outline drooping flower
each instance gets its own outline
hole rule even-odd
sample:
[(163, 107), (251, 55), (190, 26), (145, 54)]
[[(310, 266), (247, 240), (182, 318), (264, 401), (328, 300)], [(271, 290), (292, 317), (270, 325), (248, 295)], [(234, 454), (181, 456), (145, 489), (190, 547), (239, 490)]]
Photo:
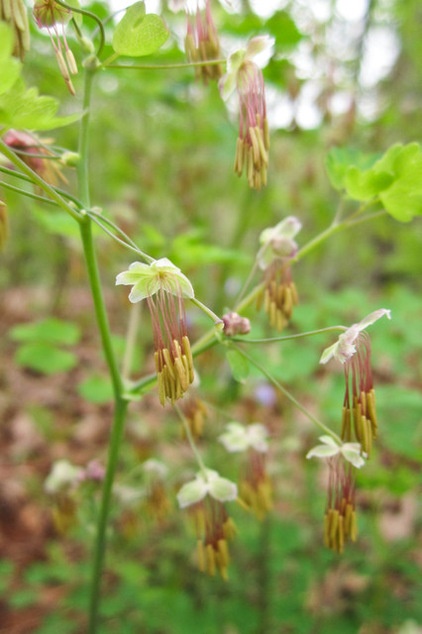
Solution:
[(259, 189), (267, 183), (268, 154), (270, 143), (266, 108), (265, 89), (262, 71), (256, 62), (257, 57), (266, 52), (269, 53), (272, 48), (274, 40), (267, 36), (259, 36), (251, 39), (245, 49), (238, 50), (229, 57), (227, 63), (227, 72), (220, 80), (219, 87), (222, 96), (226, 101), (236, 89), (239, 100), (239, 132), (237, 141), (234, 167), (235, 173), (241, 176), (244, 168), (245, 168), (250, 188)]
[(245, 426), (237, 422), (232, 422), (226, 425), (226, 431), (219, 436), (219, 440), (229, 453), (247, 452), (246, 462), (240, 482), (239, 487), (240, 498), (259, 519), (263, 519), (273, 506), (271, 481), (266, 471), (266, 455), (268, 451), (268, 429), (260, 423), (255, 423)]
[(30, 49), (30, 35), (27, 11), (25, 4), (22, 0), (0, 0), (0, 21), (10, 24), (12, 29), (14, 38), (13, 55), (18, 57), (23, 60), (25, 53)]
[(58, 158), (48, 146), (52, 140), (38, 137), (35, 134), (11, 129), (4, 135), (3, 140), (10, 148), (14, 150), (27, 165), (48, 183), (56, 186), (60, 182), (67, 183), (66, 177), (62, 174), (59, 163), (56, 159)]
[(194, 521), (197, 539), (197, 548), (198, 566), (201, 571), (214, 576), (217, 570), (225, 580), (228, 577), (227, 570), (229, 562), (228, 542), (235, 536), (236, 528), (225, 507), (225, 503), (236, 499), (238, 494), (236, 484), (227, 479), (222, 477), (214, 470), (206, 469), (197, 473), (194, 480), (182, 486), (177, 496), (178, 503), (181, 509), (189, 508)]
[(324, 542), (327, 547), (339, 553), (343, 552), (345, 544), (348, 540), (355, 542), (357, 538), (356, 503), (355, 496), (355, 485), (353, 469), (352, 465), (344, 462), (341, 455), (330, 457), (328, 462), (329, 466), (329, 473), (327, 506), (324, 519)]
[(155, 350), (155, 363), (156, 367), (160, 402), (164, 405), (167, 399), (172, 403), (182, 397), (194, 379), (193, 361), (187, 329), (184, 298), (194, 298), (194, 292), (191, 284), (187, 277), (167, 258), (162, 258), (149, 264), (135, 262), (130, 265), (128, 270), (117, 275), (116, 285), (129, 285), (133, 286), (128, 299), (133, 303), (146, 299), (152, 321)]
[(37, 24), (40, 29), (44, 27), (47, 29), (53, 48), (60, 71), (64, 79), (69, 91), (72, 95), (76, 94), (70, 75), (76, 75), (78, 71), (77, 65), (73, 53), (69, 47), (65, 32), (65, 26), (72, 16), (72, 11), (52, 0), (37, 0), (34, 5), (33, 13)]
[(44, 483), (44, 490), (52, 498), (52, 516), (55, 527), (58, 532), (62, 534), (66, 532), (76, 523), (77, 517), (77, 507), (75, 493), (80, 483), (83, 469), (72, 464), (66, 460), (59, 460), (53, 464), (51, 470)]
[(308, 452), (306, 456), (307, 459), (314, 457), (321, 458), (329, 458), (337, 455), (341, 455), (356, 468), (360, 468), (366, 463), (362, 453), (361, 447), (359, 443), (346, 443), (338, 444), (331, 436), (325, 435), (319, 438), (322, 444), (315, 447)]
[(386, 309), (378, 309), (358, 323), (353, 325), (340, 335), (337, 342), (323, 351), (320, 363), (325, 364), (333, 357), (343, 364), (346, 385), (343, 405), (341, 438), (348, 443), (353, 437), (360, 443), (363, 452), (369, 456), (371, 452), (373, 439), (377, 436), (377, 422), (375, 396), (371, 363), (371, 346), (369, 337), (365, 330), (369, 326), (384, 316), (391, 320), (391, 311)]
[(300, 230), (302, 226), (299, 220), (293, 216), (289, 216), (274, 227), (265, 229), (260, 236), (260, 248), (257, 255), (258, 266), (264, 271), (264, 286), (262, 294), (258, 298), (258, 308), (263, 304), (268, 315), (271, 326), (276, 328), (280, 333), (285, 327), (291, 318), (294, 307), (299, 301), (297, 290), (295, 284), (292, 279), (290, 261), (296, 254), (298, 247), (294, 238)]
[[(219, 59), (221, 55), (218, 35), (213, 18), (211, 10), (210, 0), (205, 0), (204, 3), (196, 2), (193, 14), (187, 6), (187, 32), (185, 40), (185, 48), (187, 57), (189, 62), (208, 62)], [(222, 74), (221, 64), (204, 64), (195, 68), (196, 76), (204, 81), (205, 85), (210, 80), (218, 80)], [(201, 8), (201, 4), (206, 5)]]

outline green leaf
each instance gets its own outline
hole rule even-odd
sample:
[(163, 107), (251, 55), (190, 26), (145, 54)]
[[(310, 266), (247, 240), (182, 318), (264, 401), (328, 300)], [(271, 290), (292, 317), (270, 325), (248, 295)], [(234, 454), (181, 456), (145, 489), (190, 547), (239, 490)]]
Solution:
[(382, 161), (390, 167), (395, 177), (395, 179), (391, 187), (381, 193), (380, 198), (387, 212), (397, 220), (404, 222), (409, 222), (415, 215), (422, 215), (422, 153), (421, 146), (416, 143), (412, 143), (405, 146), (394, 145), (387, 153)]
[(10, 336), (13, 341), (26, 343), (31, 342), (53, 344), (74, 345), (79, 341), (80, 335), (80, 329), (73, 323), (54, 318), (50, 318), (44, 320), (27, 324), (21, 324), (16, 326), (10, 330)]
[(62, 117), (55, 116), (59, 106), (59, 102), (55, 98), (47, 96), (39, 96), (37, 88), (25, 89), (23, 82), (20, 80), (13, 84), (12, 88), (0, 96), (0, 124), (8, 128), (12, 128), (34, 130), (48, 130), (64, 126), (74, 122), (80, 118), (79, 114)]
[(344, 189), (350, 198), (360, 201), (364, 201), (378, 197), (387, 212), (399, 221), (407, 222), (417, 215), (422, 215), (422, 151), (420, 145), (416, 143), (411, 143), (405, 146), (398, 144), (391, 146), (382, 157), (377, 159), (375, 155), (366, 156), (349, 149), (335, 148), (328, 154), (326, 162), (327, 171), (332, 185), (338, 190)]
[(49, 375), (59, 372), (67, 371), (75, 367), (77, 363), (77, 358), (73, 353), (60, 350), (48, 344), (42, 343), (29, 343), (21, 346), (18, 350), (15, 357), (16, 362), (22, 366), (41, 373)]
[(328, 175), (332, 185), (335, 189), (340, 190), (345, 188), (344, 182), (348, 171), (358, 169), (359, 173), (370, 168), (371, 168), (380, 157), (380, 154), (365, 154), (355, 149), (347, 148), (334, 147), (329, 152), (326, 159), (326, 167)]
[(143, 2), (137, 2), (128, 8), (122, 20), (117, 26), (113, 36), (112, 45), (115, 52), (120, 55), (135, 57), (145, 56), (150, 55), (159, 49), (168, 39), (169, 33), (161, 17), (155, 14), (145, 14), (145, 7)]
[(101, 404), (109, 402), (113, 400), (113, 390), (110, 378), (102, 375), (93, 375), (88, 378), (79, 384), (78, 389), (79, 394), (86, 400), (92, 403)]
[[(60, 210), (44, 209), (38, 208), (34, 206), (33, 211), (34, 215), (39, 222), (41, 226), (51, 234), (63, 236), (67, 238), (73, 238), (78, 239), (80, 234), (78, 224), (68, 213)], [(94, 227), (95, 233), (99, 232), (98, 228)]]
[(17, 80), (20, 74), (22, 64), (17, 60), (12, 57), (13, 41), (13, 35), (11, 30), (5, 22), (0, 22), (0, 95), (9, 90)]
[(233, 377), (236, 381), (243, 383), (247, 378), (249, 374), (249, 363), (238, 351), (234, 350), (229, 350), (227, 353), (227, 359), (230, 366)]

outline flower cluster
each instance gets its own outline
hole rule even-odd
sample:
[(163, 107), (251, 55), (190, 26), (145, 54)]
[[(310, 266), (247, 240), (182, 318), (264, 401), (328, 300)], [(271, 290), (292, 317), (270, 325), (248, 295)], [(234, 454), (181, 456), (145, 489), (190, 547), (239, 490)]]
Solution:
[(223, 99), (228, 99), (236, 89), (239, 100), (239, 132), (237, 141), (234, 168), (236, 174), (240, 177), (245, 169), (250, 188), (259, 189), (267, 184), (267, 171), (269, 159), (268, 155), (270, 144), (266, 105), (264, 80), (261, 68), (256, 64), (256, 59), (261, 53), (270, 51), (273, 45), (273, 40), (267, 36), (260, 36), (251, 39), (246, 48), (235, 52), (227, 59), (227, 72), (220, 80), (220, 89)]
[(227, 580), (229, 559), (228, 542), (232, 540), (236, 533), (236, 528), (225, 507), (225, 503), (237, 499), (237, 486), (229, 480), (221, 477), (215, 470), (204, 469), (197, 473), (195, 479), (183, 486), (177, 495), (179, 505), (181, 509), (189, 508), (194, 522), (197, 539), (197, 550), (198, 566), (200, 570), (214, 576), (217, 571)]
[(343, 552), (345, 543), (349, 540), (354, 542), (357, 538), (356, 504), (355, 499), (355, 486), (353, 470), (352, 466), (344, 462), (339, 455), (329, 459), (328, 501), (324, 519), (324, 542), (327, 547), (340, 553)]
[(206, 64), (205, 62), (216, 60), (220, 57), (220, 48), (217, 30), (214, 23), (211, 11), (210, 0), (205, 0), (205, 8), (201, 9), (198, 1), (194, 15), (187, 10), (187, 34), (185, 40), (185, 49), (188, 60), (195, 63), (204, 62), (204, 64), (196, 67), (196, 75), (206, 83), (210, 80), (218, 80), (221, 76), (222, 72), (220, 64)]
[(302, 226), (299, 220), (293, 216), (289, 216), (275, 226), (264, 230), (260, 236), (260, 249), (257, 255), (258, 266), (264, 271), (264, 290), (258, 298), (258, 308), (263, 304), (271, 325), (280, 332), (285, 328), (291, 318), (294, 307), (299, 301), (297, 290), (295, 284), (292, 280), (290, 262), (291, 258), (295, 256), (298, 248), (294, 238)]
[(130, 265), (128, 270), (119, 274), (116, 279), (116, 284), (129, 285), (133, 286), (128, 299), (133, 303), (146, 299), (152, 320), (155, 351), (155, 364), (157, 373), (160, 402), (164, 405), (168, 399), (172, 404), (184, 395), (194, 378), (193, 360), (187, 330), (185, 309), (183, 299), (195, 297), (191, 282), (183, 275), (179, 269), (166, 258), (162, 258), (148, 265), (143, 263), (135, 262)]
[(33, 13), (38, 26), (40, 29), (44, 27), (47, 29), (53, 48), (60, 71), (71, 94), (75, 96), (75, 90), (70, 75), (76, 75), (78, 71), (77, 65), (73, 53), (69, 47), (66, 37), (65, 30), (65, 26), (72, 16), (71, 10), (64, 7), (53, 0), (37, 0), (34, 5)]

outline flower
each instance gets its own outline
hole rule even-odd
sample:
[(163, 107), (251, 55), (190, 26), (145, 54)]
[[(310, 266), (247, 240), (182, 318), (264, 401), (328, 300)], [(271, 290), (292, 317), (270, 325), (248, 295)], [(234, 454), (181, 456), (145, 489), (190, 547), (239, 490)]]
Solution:
[(227, 431), (219, 436), (219, 440), (228, 452), (242, 452), (251, 449), (261, 453), (268, 452), (268, 431), (266, 427), (260, 423), (255, 423), (245, 426), (237, 422), (231, 422), (226, 425)]
[(135, 262), (130, 265), (128, 270), (121, 273), (116, 277), (116, 285), (133, 285), (128, 299), (133, 303), (146, 299), (152, 320), (155, 351), (155, 363), (156, 367), (160, 402), (163, 406), (168, 398), (172, 403), (183, 396), (194, 379), (193, 360), (187, 330), (186, 317), (183, 298), (194, 298), (194, 292), (191, 284), (187, 277), (167, 258), (163, 258), (148, 264)]
[(263, 270), (267, 269), (276, 258), (291, 258), (295, 256), (299, 247), (293, 238), (298, 234), (302, 227), (302, 223), (294, 216), (288, 216), (275, 226), (266, 229), (261, 232), (259, 240), (261, 247), (257, 255), (258, 266)]
[[(183, 415), (186, 422), (193, 437), (196, 439), (202, 436), (205, 422), (208, 412), (207, 408), (204, 402), (198, 398), (194, 397), (188, 400), (184, 405), (182, 409)], [(186, 435), (186, 431), (184, 425), (182, 427), (182, 434), (184, 438)]]
[(353, 468), (350, 464), (346, 465), (341, 456), (335, 456), (329, 459), (329, 471), (328, 494), (327, 506), (324, 519), (324, 542), (327, 547), (339, 553), (343, 552), (345, 543), (349, 540), (356, 541), (357, 537), (356, 507), (355, 494), (355, 486)]
[(384, 316), (391, 320), (391, 310), (385, 309), (380, 309), (371, 313), (358, 323), (353, 325), (340, 335), (337, 342), (323, 351), (320, 361), (321, 365), (327, 363), (331, 358), (335, 358), (343, 364), (350, 360), (357, 350), (357, 346), (360, 334), (370, 325), (374, 323)]
[(244, 426), (236, 422), (232, 422), (226, 425), (226, 431), (219, 436), (219, 440), (228, 452), (232, 453), (241, 452), (247, 452), (247, 459), (239, 487), (241, 500), (261, 520), (272, 508), (272, 486), (266, 471), (266, 454), (268, 450), (268, 429), (260, 423), (254, 423)]
[(229, 562), (228, 543), (235, 536), (236, 530), (235, 526), (228, 514), (224, 505), (225, 503), (236, 499), (238, 494), (236, 484), (227, 479), (223, 478), (215, 470), (205, 469), (197, 474), (194, 480), (184, 485), (177, 495), (179, 506), (184, 509), (189, 507), (193, 517), (196, 531), (198, 564), (200, 570), (214, 576), (217, 569), (223, 578), (227, 580), (227, 570)]
[(308, 459), (312, 457), (323, 458), (329, 458), (337, 455), (341, 455), (356, 468), (362, 467), (365, 463), (364, 457), (362, 455), (360, 443), (346, 443), (338, 444), (331, 436), (325, 435), (318, 438), (323, 444), (316, 446), (307, 453), (306, 458)]
[[(201, 10), (199, 1), (192, 16), (187, 7), (187, 34), (185, 40), (185, 48), (187, 57), (189, 62), (205, 62), (215, 60), (220, 57), (220, 48), (217, 30), (214, 23), (211, 11), (210, 0), (205, 0), (205, 8)], [(218, 80), (221, 76), (222, 72), (220, 64), (204, 64), (195, 68), (197, 77), (201, 77), (206, 84), (210, 80)]]
[(241, 316), (235, 312), (230, 312), (222, 316), (223, 326), (223, 331), (226, 336), (230, 336), (248, 334), (251, 328), (250, 321), (249, 319)]
[[(59, 69), (71, 94), (75, 96), (75, 90), (70, 75), (74, 75), (78, 73), (77, 65), (73, 54), (68, 44), (65, 33), (65, 24), (69, 21), (72, 16), (72, 11), (55, 2), (55, 0), (37, 0), (34, 5), (33, 12), (37, 24), (40, 29), (44, 27), (47, 29), (55, 54)], [(62, 36), (63, 42), (61, 41)]]
[(52, 139), (41, 138), (32, 133), (30, 134), (26, 132), (11, 129), (6, 132), (3, 138), (4, 142), (20, 156), (25, 163), (48, 183), (56, 186), (60, 180), (67, 184), (67, 180), (62, 173), (58, 164), (57, 156), (48, 146), (52, 141)]
[(391, 319), (391, 311), (386, 309), (379, 309), (366, 317), (358, 323), (353, 325), (338, 337), (338, 341), (323, 352), (320, 362), (324, 364), (333, 357), (343, 364), (345, 379), (345, 394), (343, 403), (341, 439), (349, 443), (353, 436), (361, 445), (363, 453), (370, 455), (373, 441), (376, 437), (378, 428), (371, 362), (371, 347), (369, 337), (364, 329), (384, 316)]
[(258, 266), (264, 271), (264, 284), (262, 293), (258, 297), (257, 304), (258, 310), (263, 303), (268, 316), (271, 326), (276, 328), (280, 333), (287, 325), (292, 315), (294, 306), (298, 304), (299, 300), (296, 287), (292, 279), (290, 261), (297, 252), (297, 244), (293, 238), (297, 235), (302, 226), (299, 220), (293, 216), (289, 216), (274, 227), (265, 229), (260, 236), (260, 248), (257, 255)]
[(268, 36), (259, 36), (251, 39), (248, 43), (246, 49), (240, 49), (231, 54), (227, 62), (227, 73), (220, 79), (219, 86), (222, 97), (227, 100), (236, 89), (239, 99), (239, 132), (237, 141), (234, 167), (235, 173), (241, 176), (245, 166), (249, 187), (259, 189), (267, 184), (268, 153), (270, 144), (268, 123), (266, 112), (265, 87), (262, 71), (256, 62), (263, 53), (269, 54), (275, 41)]
[(53, 495), (76, 488), (79, 483), (84, 470), (80, 467), (75, 466), (66, 460), (59, 460), (54, 463), (49, 474), (45, 480), (44, 487), (46, 493)]

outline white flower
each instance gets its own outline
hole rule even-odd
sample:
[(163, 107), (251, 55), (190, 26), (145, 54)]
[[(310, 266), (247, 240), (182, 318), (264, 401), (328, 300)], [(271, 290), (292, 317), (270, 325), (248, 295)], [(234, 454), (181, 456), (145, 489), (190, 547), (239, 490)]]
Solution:
[(260, 268), (264, 270), (269, 266), (275, 257), (282, 257), (291, 258), (296, 254), (298, 247), (296, 241), (293, 239), (302, 228), (301, 222), (295, 216), (289, 216), (273, 227), (269, 228), (262, 231), (260, 235), (259, 241), (262, 246), (258, 252), (257, 259)]
[(223, 445), (227, 451), (232, 453), (245, 451), (249, 448), (259, 452), (264, 453), (268, 451), (268, 431), (266, 427), (259, 423), (254, 423), (248, 426), (244, 426), (236, 422), (232, 422), (226, 425), (227, 431), (220, 435), (218, 439)]
[(168, 467), (163, 462), (153, 458), (151, 458), (144, 462), (142, 465), (144, 472), (152, 477), (155, 477), (162, 480), (167, 476), (168, 472)]
[(349, 462), (354, 466), (358, 468), (362, 467), (365, 463), (366, 454), (361, 454), (361, 445), (358, 443), (344, 443), (340, 445), (330, 436), (326, 435), (319, 437), (319, 439), (323, 444), (317, 446), (310, 450), (306, 456), (307, 460), (312, 457), (323, 458), (328, 458), (340, 454)]
[(220, 502), (225, 502), (235, 500), (238, 494), (236, 484), (227, 479), (223, 478), (214, 470), (206, 469), (205, 472), (201, 471), (197, 473), (194, 480), (183, 485), (177, 495), (177, 498), (180, 508), (185, 508), (201, 501), (208, 495)]
[(356, 343), (360, 333), (366, 329), (370, 325), (374, 323), (385, 315), (389, 319), (391, 319), (391, 311), (387, 309), (380, 309), (373, 312), (356, 324), (354, 324), (343, 333), (339, 337), (336, 343), (325, 349), (322, 354), (320, 361), (321, 365), (327, 363), (330, 359), (334, 357), (343, 364), (351, 358), (356, 352)]
[(66, 460), (59, 460), (53, 464), (51, 471), (45, 481), (44, 486), (45, 491), (49, 494), (54, 494), (77, 485), (81, 481), (84, 471), (83, 469), (72, 464)]
[(116, 280), (116, 285), (134, 285), (129, 295), (129, 299), (133, 304), (157, 293), (158, 291), (163, 290), (173, 295), (192, 299), (194, 296), (194, 290), (188, 278), (167, 258), (162, 258), (149, 264), (135, 262), (130, 265), (128, 270), (117, 275)]
[(249, 41), (246, 48), (237, 50), (228, 57), (227, 64), (227, 73), (221, 79), (219, 83), (220, 92), (223, 99), (227, 101), (236, 89), (239, 71), (244, 64), (251, 63), (257, 64), (265, 54), (266, 64), (271, 55), (275, 39), (267, 35), (252, 37)]

